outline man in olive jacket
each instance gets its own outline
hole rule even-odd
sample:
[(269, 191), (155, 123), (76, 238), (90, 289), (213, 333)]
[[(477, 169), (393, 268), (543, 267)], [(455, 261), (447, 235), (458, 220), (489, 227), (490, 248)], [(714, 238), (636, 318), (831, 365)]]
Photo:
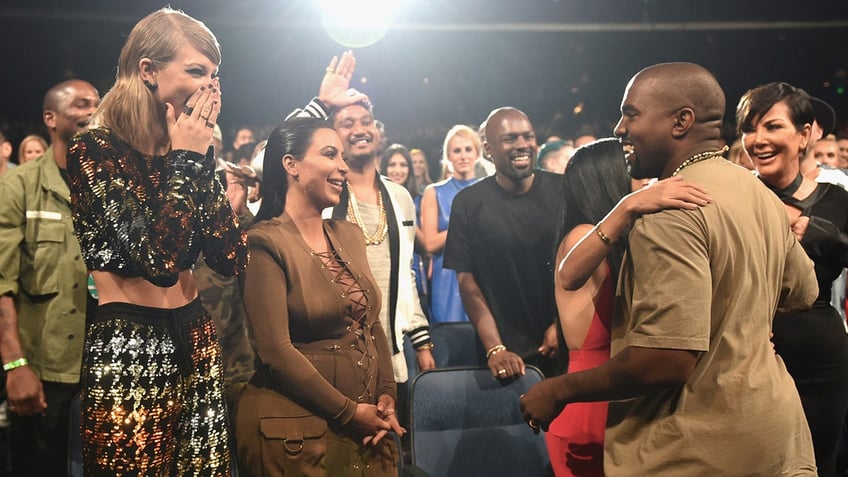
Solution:
[(69, 80), (56, 85), (47, 92), (44, 102), (43, 118), (51, 139), (51, 147), (39, 158), (9, 172), (0, 179), (0, 320), (0, 355), (6, 375), (6, 386), (9, 406), (11, 459), (13, 476), (58, 476), (67, 474), (67, 446), (70, 402), (79, 391), (79, 377), (85, 328), (88, 276), (74, 232), (70, 209), (70, 191), (64, 179), (67, 147), (73, 135), (87, 129), (89, 119), (101, 101), (97, 90), (84, 80)]

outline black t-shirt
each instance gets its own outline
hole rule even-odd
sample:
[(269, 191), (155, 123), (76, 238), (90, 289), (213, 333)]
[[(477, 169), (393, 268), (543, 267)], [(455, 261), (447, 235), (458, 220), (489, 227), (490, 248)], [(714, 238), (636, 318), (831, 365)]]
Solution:
[(556, 321), (553, 285), (556, 246), (558, 242), (557, 229), (564, 205), (563, 180), (561, 175), (537, 171), (530, 191), (518, 196), (510, 194), (498, 185), (493, 175), (459, 192), (453, 202), (444, 257), (444, 266), (459, 272), (471, 272), (478, 283), (496, 323), (504, 345), (527, 361), (533, 362), (539, 359), (537, 349), (542, 342), (546, 328)]

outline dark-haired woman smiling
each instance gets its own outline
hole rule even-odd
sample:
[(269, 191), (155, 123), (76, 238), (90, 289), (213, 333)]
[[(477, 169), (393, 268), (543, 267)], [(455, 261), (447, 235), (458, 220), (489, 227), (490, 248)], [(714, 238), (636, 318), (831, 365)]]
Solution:
[[(632, 221), (640, 215), (670, 208), (693, 209), (707, 204), (710, 199), (705, 190), (678, 177), (670, 178), (632, 192), (639, 185), (629, 177), (622, 145), (617, 139), (602, 139), (578, 148), (573, 155), (564, 178), (566, 207), (563, 218), (564, 236), (557, 252), (558, 271), (555, 277), (555, 295), (560, 324), (569, 352), (569, 373), (592, 369), (608, 361), (610, 357), (610, 334), (615, 288), (623, 256), (627, 246), (627, 235)], [(551, 424), (545, 437), (556, 477), (603, 477), (603, 450), (607, 411), (607, 402), (570, 403)]]
[(270, 136), (265, 152), (263, 170), (263, 203), (248, 234), (251, 259), (244, 273), (242, 287), (245, 307), (261, 363), (237, 405), (236, 431), (240, 464), (252, 475), (344, 475), (373, 476), (396, 475), (397, 449), (392, 439), (384, 439), (387, 432), (404, 433), (395, 416), (396, 391), (387, 339), (379, 320), (380, 296), (367, 262), (363, 232), (355, 224), (342, 220), (322, 220), (321, 210), (337, 205), (349, 169), (342, 157), (343, 145), (330, 123), (318, 119), (296, 118), (279, 125)]
[(848, 263), (848, 192), (834, 185), (816, 182), (800, 174), (800, 162), (810, 139), (814, 113), (808, 94), (786, 83), (771, 83), (750, 90), (743, 95), (737, 108), (737, 121), (745, 149), (755, 165), (762, 180), (784, 202), (794, 234), (814, 264), (819, 287), (819, 295), (812, 309), (802, 312), (776, 314), (773, 325), (775, 349), (783, 358), (796, 383), (811, 431), (819, 476), (835, 476), (835, 453), (840, 427), (848, 410), (848, 336), (838, 313), (830, 304), (831, 285)]

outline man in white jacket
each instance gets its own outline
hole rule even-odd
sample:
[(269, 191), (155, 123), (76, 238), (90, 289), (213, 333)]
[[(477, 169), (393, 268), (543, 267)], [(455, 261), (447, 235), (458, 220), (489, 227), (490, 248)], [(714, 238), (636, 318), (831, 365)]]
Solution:
[(339, 205), (324, 211), (325, 217), (345, 219), (357, 224), (365, 235), (369, 265), (381, 291), (383, 307), (380, 317), (393, 353), (392, 362), (396, 382), (405, 383), (409, 378), (403, 350), (403, 335), (407, 335), (416, 351), (418, 366), (421, 371), (435, 367), (428, 322), (420, 306), (411, 265), (415, 234), (415, 207), (408, 190), (379, 175), (376, 167), (380, 136), (368, 97), (358, 92), (347, 89), (356, 63), (351, 53), (347, 52), (338, 61), (334, 58), (323, 79), (318, 96), (303, 108), (295, 111), (289, 116), (312, 117), (331, 120), (342, 141), (345, 159), (350, 169)]

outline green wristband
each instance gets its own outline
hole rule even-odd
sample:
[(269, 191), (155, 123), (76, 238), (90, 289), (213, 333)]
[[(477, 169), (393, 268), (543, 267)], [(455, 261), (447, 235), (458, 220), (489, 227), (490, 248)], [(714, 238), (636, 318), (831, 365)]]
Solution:
[(29, 365), (27, 359), (22, 357), (22, 358), (17, 359), (4, 364), (2, 369), (5, 371), (9, 371), (21, 367)]

